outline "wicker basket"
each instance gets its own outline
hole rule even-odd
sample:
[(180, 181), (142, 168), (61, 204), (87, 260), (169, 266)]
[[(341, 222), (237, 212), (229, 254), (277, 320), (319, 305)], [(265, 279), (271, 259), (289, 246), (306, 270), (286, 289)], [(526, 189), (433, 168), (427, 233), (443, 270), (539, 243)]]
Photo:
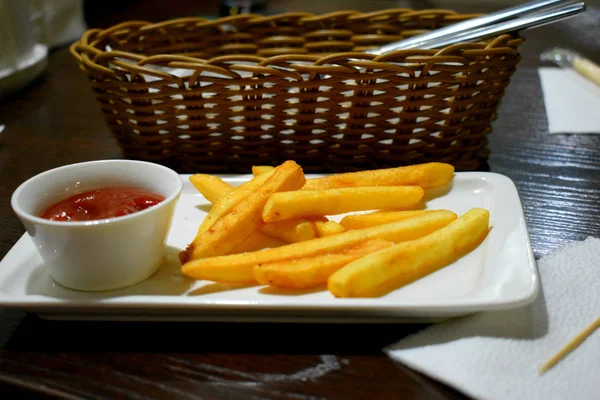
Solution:
[(518, 48), (524, 40), (517, 35), (503, 35), (484, 42), (456, 44), (439, 50), (401, 50), (381, 56), (368, 55), (365, 50), (476, 16), (460, 14), (447, 10), (390, 9), (372, 13), (346, 11), (327, 14), (290, 13), (271, 16), (243, 15), (215, 20), (188, 18), (156, 23), (132, 21), (104, 30), (94, 29), (87, 32), (70, 49), (88, 78), (108, 125), (126, 158), (147, 160), (171, 166), (183, 172), (248, 173), (252, 164), (275, 165), (289, 159), (297, 160), (307, 172), (348, 171), (438, 161), (451, 163), (459, 170), (475, 170), (488, 158), (487, 137), (501, 99), (520, 59)]

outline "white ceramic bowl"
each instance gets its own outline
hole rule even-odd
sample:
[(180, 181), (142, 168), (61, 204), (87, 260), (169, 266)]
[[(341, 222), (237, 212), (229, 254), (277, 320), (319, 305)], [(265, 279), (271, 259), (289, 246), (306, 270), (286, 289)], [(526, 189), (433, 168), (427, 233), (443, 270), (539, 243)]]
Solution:
[[(148, 162), (129, 160), (101, 160), (68, 165), (44, 172), (31, 178), (19, 186), (13, 194), (11, 202), (14, 211), (22, 222), (34, 243), (51, 276), (60, 284), (72, 289), (90, 291), (111, 290), (135, 284), (151, 276), (160, 266), (163, 261), (166, 239), (170, 228), (175, 207), (184, 184), (176, 172), (164, 166)], [(37, 217), (47, 206), (76, 193), (107, 186), (134, 186), (163, 195), (165, 199), (157, 205), (135, 213), (119, 217), (99, 220), (72, 222), (60, 222)]]

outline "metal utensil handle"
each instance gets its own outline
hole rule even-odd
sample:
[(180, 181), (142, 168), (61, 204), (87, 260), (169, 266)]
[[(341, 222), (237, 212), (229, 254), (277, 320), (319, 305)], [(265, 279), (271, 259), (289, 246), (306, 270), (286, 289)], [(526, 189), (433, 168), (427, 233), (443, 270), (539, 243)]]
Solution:
[(537, 0), (531, 2), (501, 10), (439, 29), (437, 29), (431, 32), (389, 44), (373, 50), (368, 50), (367, 53), (379, 55), (390, 51), (403, 49), (416, 48), (422, 48), (426, 43), (440, 39), (491, 25), (495, 23), (505, 21), (532, 13), (563, 6), (572, 2), (572, 0)]
[(529, 29), (552, 23), (561, 20), (577, 15), (585, 10), (585, 6), (582, 1), (568, 6), (563, 8), (555, 9), (533, 14), (525, 17), (519, 18), (494, 25), (478, 29), (473, 31), (442, 38), (437, 41), (428, 43), (419, 48), (430, 49), (447, 46), (459, 42), (466, 42), (511, 32)]

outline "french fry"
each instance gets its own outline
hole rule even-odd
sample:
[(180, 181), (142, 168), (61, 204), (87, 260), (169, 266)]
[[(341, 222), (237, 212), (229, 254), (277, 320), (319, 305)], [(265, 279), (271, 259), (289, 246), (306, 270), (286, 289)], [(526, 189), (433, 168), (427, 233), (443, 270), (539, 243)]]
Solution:
[(436, 162), (428, 163), (385, 169), (362, 171), (336, 174), (324, 177), (308, 179), (302, 190), (314, 190), (366, 186), (420, 186), (423, 188), (429, 188), (442, 186), (450, 182), (454, 174), (454, 167), (450, 164)]
[(260, 228), (261, 232), (273, 238), (281, 240), (288, 243), (293, 243), (313, 239), (319, 237), (317, 230), (315, 226), (315, 221), (306, 219), (295, 219), (291, 220), (287, 220), (278, 222), (267, 223)]
[[(413, 240), (400, 243), (388, 248), (375, 252), (349, 263), (332, 274), (328, 280), (328, 289), (335, 297), (375, 297), (396, 289), (408, 284), (452, 263), (478, 246), (486, 236), (489, 230), (489, 211), (475, 207), (444, 227), (425, 236)], [(407, 220), (414, 220), (421, 217), (417, 216)]]
[(349, 231), (334, 235), (291, 244), (275, 248), (250, 253), (229, 255), (191, 260), (182, 265), (182, 273), (194, 279), (204, 279), (218, 282), (241, 283), (254, 283), (255, 279), (252, 270), (255, 265), (287, 260), (311, 257), (329, 252), (340, 252), (353, 247), (368, 240), (377, 239), (387, 240), (396, 243), (421, 237), (441, 228), (456, 219), (457, 215), (450, 211), (442, 210), (399, 221), (364, 229)]
[[(300, 241), (309, 240), (317, 237), (324, 236), (328, 232), (334, 233), (334, 226), (328, 224), (321, 228), (314, 224), (319, 221), (328, 221), (324, 217), (320, 219), (303, 219), (289, 220), (265, 224), (259, 228), (261, 232), (276, 241), (282, 243), (292, 243)], [(235, 189), (235, 187), (214, 176), (203, 174), (196, 174), (190, 177), (190, 180), (197, 190), (213, 203), (216, 203), (219, 199)], [(265, 241), (258, 238), (254, 238), (258, 244)], [(325, 234), (321, 234), (319, 228), (323, 229)], [(247, 246), (242, 248), (248, 249)], [(266, 172), (270, 172), (273, 168)], [(329, 221), (335, 224), (333, 221)]]
[(419, 186), (399, 186), (395, 187), (368, 187), (294, 191), (274, 193), (270, 197), (265, 205), (262, 217), (265, 222), (272, 222), (297, 218), (340, 214), (349, 212), (385, 208), (410, 208), (418, 205), (424, 194), (424, 190)]
[(279, 247), (288, 243), (275, 239), (264, 234), (259, 231), (255, 231), (244, 241), (235, 247), (231, 252), (232, 254), (236, 254), (255, 251), (262, 250), (262, 249)]
[(345, 216), (340, 222), (340, 225), (347, 230), (356, 229), (360, 229), (368, 227), (375, 226), (390, 222), (404, 219), (430, 212), (433, 210), (410, 210), (408, 211), (380, 211), (364, 214), (357, 214)]
[(229, 192), (215, 203), (199, 227), (197, 237), (212, 228), (214, 224), (227, 215), (239, 204), (244, 200), (255, 190), (263, 185), (272, 174), (270, 173), (252, 179)]
[[(411, 166), (377, 170), (338, 174), (320, 178), (308, 178), (302, 190), (315, 190), (335, 188), (367, 186), (420, 186), (424, 188), (432, 188), (445, 185), (451, 180), (454, 172), (454, 167), (449, 164), (441, 163), (428, 163)], [(207, 174), (196, 174), (189, 178), (194, 185), (210, 202), (215, 203), (218, 198), (234, 188), (230, 185), (218, 178)], [(273, 171), (274, 167), (270, 166), (252, 166), (252, 172), (255, 177), (264, 173)]]
[(223, 196), (235, 189), (235, 187), (214, 176), (206, 174), (193, 174), (189, 179), (196, 189), (210, 202), (214, 204)]
[(356, 259), (370, 253), (393, 245), (392, 242), (379, 239), (373, 239), (341, 253), (329, 254), (325, 254), (297, 260), (289, 260), (254, 266), (253, 271), (254, 276), (257, 282), (261, 284), (282, 288), (306, 289), (318, 287), (326, 284), (329, 276), (343, 266)]
[[(248, 182), (263, 182), (246, 196), (244, 200), (231, 209), (228, 213), (217, 220), (209, 222), (207, 227), (203, 230), (206, 221), (216, 207), (220, 205), (222, 200), (218, 201), (213, 207), (200, 227), (200, 231), (194, 240), (187, 248), (184, 255), (180, 253), (180, 260), (182, 264), (190, 260), (227, 254), (251, 235), (262, 223), (261, 214), (265, 204), (271, 194), (280, 191), (297, 190), (305, 184), (305, 178), (301, 168), (295, 161), (286, 161), (275, 169), (271, 174), (267, 173), (261, 175)], [(238, 194), (238, 188), (232, 192)], [(222, 199), (227, 199), (228, 194)]]
[(335, 221), (327, 221), (315, 221), (315, 227), (319, 237), (331, 236), (332, 235), (344, 232), (345, 228)]
[(261, 175), (261, 174), (272, 171), (275, 168), (271, 166), (252, 166), (252, 174), (255, 176)]

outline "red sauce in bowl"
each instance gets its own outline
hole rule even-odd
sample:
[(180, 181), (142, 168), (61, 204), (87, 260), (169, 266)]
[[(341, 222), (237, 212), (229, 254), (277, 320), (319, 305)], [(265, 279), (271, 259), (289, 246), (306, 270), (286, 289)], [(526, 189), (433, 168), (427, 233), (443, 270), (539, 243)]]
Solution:
[(55, 221), (85, 221), (112, 218), (132, 214), (156, 205), (164, 200), (164, 196), (143, 189), (128, 187), (118, 187), (114, 188), (101, 188), (80, 193), (71, 196), (52, 205), (42, 212), (39, 217)]

